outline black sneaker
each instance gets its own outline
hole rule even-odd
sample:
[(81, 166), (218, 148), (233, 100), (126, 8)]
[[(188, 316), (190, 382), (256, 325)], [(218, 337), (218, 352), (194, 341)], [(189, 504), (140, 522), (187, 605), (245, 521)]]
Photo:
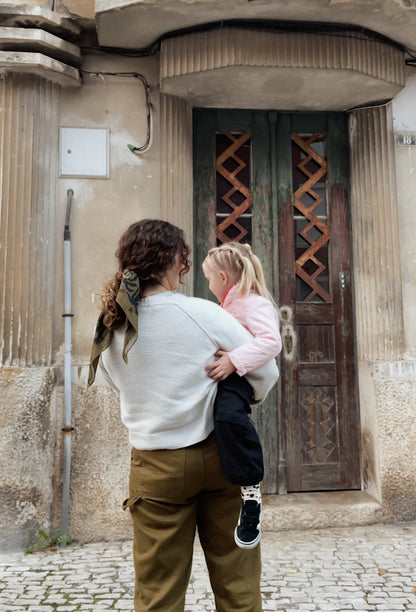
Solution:
[(260, 518), (261, 516), (261, 503), (255, 500), (243, 500), (238, 523), (234, 533), (234, 538), (236, 543), (240, 548), (251, 549), (255, 547), (259, 542), (261, 538)]

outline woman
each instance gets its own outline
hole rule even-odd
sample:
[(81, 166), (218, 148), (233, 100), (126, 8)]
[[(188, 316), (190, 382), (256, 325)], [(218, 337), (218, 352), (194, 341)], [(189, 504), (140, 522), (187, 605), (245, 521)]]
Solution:
[[(135, 611), (183, 612), (186, 591), (191, 569), (194, 538), (197, 529), (205, 555), (218, 612), (261, 612), (260, 578), (261, 565), (259, 548), (244, 551), (235, 546), (233, 535), (234, 526), (239, 514), (239, 487), (229, 483), (220, 466), (214, 434), (213, 408), (217, 384), (204, 370), (218, 349), (229, 351), (248, 340), (251, 336), (233, 317), (211, 302), (176, 294), (181, 278), (189, 269), (189, 249), (185, 242), (182, 230), (162, 220), (144, 220), (131, 225), (121, 237), (116, 254), (120, 269), (103, 290), (103, 308), (97, 326), (92, 352), (89, 385), (93, 382), (98, 363), (106, 380), (119, 393), (122, 421), (127, 426), (132, 447), (129, 495), (123, 506), (130, 509), (134, 527)], [(246, 376), (254, 390), (253, 404), (262, 402), (278, 376), (276, 363), (270, 363)]]

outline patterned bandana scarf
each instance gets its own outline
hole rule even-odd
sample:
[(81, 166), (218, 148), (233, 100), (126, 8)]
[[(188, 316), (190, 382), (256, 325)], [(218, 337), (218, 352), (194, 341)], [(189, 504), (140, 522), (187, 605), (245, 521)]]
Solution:
[[(123, 275), (118, 293), (116, 297), (116, 301), (122, 309), (126, 317), (126, 328), (122, 355), (125, 362), (128, 362), (127, 353), (136, 342), (138, 335), (138, 305), (140, 290), (140, 283), (139, 278), (136, 273), (131, 270), (127, 269), (123, 271)], [(103, 316), (101, 313), (96, 325), (91, 353), (88, 386), (94, 382), (100, 355), (111, 344), (112, 332), (103, 324)]]

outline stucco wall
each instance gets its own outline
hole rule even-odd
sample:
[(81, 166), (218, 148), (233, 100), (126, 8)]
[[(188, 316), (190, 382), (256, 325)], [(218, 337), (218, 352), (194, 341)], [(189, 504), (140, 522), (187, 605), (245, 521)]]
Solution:
[(59, 472), (59, 440), (56, 436), (58, 418), (56, 397), (57, 393), (55, 372), (53, 368), (25, 368), (12, 367), (0, 369), (0, 472), (1, 476), (0, 493), (0, 549), (5, 550), (25, 549), (35, 540), (38, 528), (48, 529), (54, 521), (56, 484), (55, 477)]
[[(396, 361), (381, 361), (359, 362), (360, 382), (360, 400), (361, 404), (363, 483), (368, 492), (381, 501), (386, 512), (391, 512), (397, 520), (414, 519), (416, 504), (416, 429), (415, 421), (416, 399), (416, 323), (414, 306), (416, 302), (416, 251), (414, 245), (414, 237), (416, 230), (416, 146), (395, 146), (395, 156), (397, 187), (397, 203), (400, 243), (398, 247), (400, 254), (404, 336), (401, 353)], [(416, 118), (414, 112), (414, 101), (416, 97), (416, 74), (414, 69), (408, 69), (406, 86), (393, 102), (393, 120), (395, 137), (400, 133), (416, 134)], [(386, 253), (383, 266), (389, 266), (389, 253)]]
[[(71, 223), (73, 311), (73, 450), (69, 533), (81, 542), (130, 536), (131, 528), (128, 515), (121, 510), (121, 503), (127, 494), (129, 457), (127, 434), (120, 421), (118, 402), (113, 393), (99, 386), (86, 390), (87, 366), (93, 329), (98, 312), (98, 291), (115, 269), (114, 251), (120, 234), (132, 222), (145, 216), (160, 217), (160, 159), (158, 58), (134, 59), (92, 53), (84, 59), (83, 70), (101, 72), (141, 72), (150, 83), (154, 118), (153, 145), (148, 153), (137, 157), (127, 149), (127, 143), (141, 145), (146, 139), (146, 119), (143, 87), (137, 79), (127, 77), (84, 75), (81, 89), (62, 89), (60, 93), (59, 125), (67, 127), (97, 127), (110, 129), (111, 174), (109, 179), (56, 178), (56, 231), (59, 238), (63, 236), (66, 195), (68, 188), (74, 191)], [(0, 547), (25, 548), (34, 540), (38, 528), (59, 527), (62, 470), (63, 380), (63, 249), (58, 248), (55, 267), (57, 293), (54, 319), (54, 368), (3, 368), (0, 372), (0, 471), (2, 475), (0, 490)], [(416, 256), (412, 239), (416, 230), (416, 210), (414, 205), (416, 148), (396, 147), (396, 159), (405, 327), (405, 356), (409, 359), (404, 375), (394, 364), (391, 369), (367, 362), (359, 365), (363, 436), (363, 480), (365, 488), (401, 519), (415, 517), (416, 432), (414, 422), (416, 392), (411, 360), (416, 356), (416, 321), (414, 315), (416, 292)], [(394, 106), (396, 130), (407, 122), (405, 110), (414, 105), (415, 77), (409, 73), (409, 85)], [(407, 131), (416, 131), (416, 125), (407, 125)]]
[[(94, 325), (99, 311), (98, 293), (104, 282), (116, 269), (114, 254), (119, 236), (130, 223), (146, 216), (160, 217), (160, 180), (158, 62), (156, 58), (134, 59), (97, 54), (85, 58), (83, 68), (90, 71), (143, 73), (149, 83), (154, 116), (152, 148), (140, 157), (129, 151), (126, 144), (141, 145), (146, 141), (146, 107), (143, 87), (139, 79), (128, 77), (84, 75), (82, 88), (61, 88), (59, 104), (59, 127), (110, 128), (110, 179), (57, 178), (55, 166), (49, 168), (51, 188), (42, 197), (41, 214), (52, 207), (54, 214), (48, 216), (55, 228), (57, 251), (53, 251), (56, 294), (53, 299), (54, 307), (53, 321), (46, 322), (55, 331), (52, 359), (54, 367), (0, 368), (0, 507), (0, 549), (25, 549), (36, 540), (37, 529), (51, 530), (60, 529), (62, 481), (64, 323), (61, 315), (64, 311), (63, 236), (67, 190), (72, 189), (74, 193), (70, 222), (72, 259), (73, 401), (72, 479), (69, 530), (71, 536), (83, 541), (127, 536), (130, 523), (120, 506), (127, 493), (129, 454), (126, 432), (120, 422), (118, 404), (108, 390), (96, 388), (86, 393), (86, 374)], [(59, 135), (51, 118), (52, 141), (56, 143)], [(50, 332), (49, 328), (38, 330), (41, 335)], [(42, 287), (44, 300), (51, 298)], [(39, 254), (35, 251), (30, 255), (35, 261)], [(38, 240), (47, 240), (42, 233)], [(37, 92), (33, 91), (35, 103)]]
[[(141, 218), (160, 216), (160, 173), (158, 63), (156, 58), (134, 59), (97, 55), (85, 58), (84, 70), (103, 72), (139, 72), (145, 76), (150, 85), (154, 119), (151, 149), (138, 157), (127, 148), (127, 144), (141, 146), (146, 140), (146, 112), (144, 90), (139, 79), (128, 77), (84, 75), (82, 88), (78, 91), (61, 90), (60, 125), (65, 127), (110, 128), (110, 179), (58, 178), (58, 199), (63, 208), (67, 190), (74, 189), (74, 199), (71, 220), (72, 277), (73, 297), (73, 422), (74, 426), (69, 527), (71, 536), (81, 541), (100, 540), (130, 536), (130, 522), (128, 514), (122, 512), (121, 505), (128, 493), (128, 472), (130, 456), (126, 430), (120, 421), (118, 400), (109, 389), (98, 386), (86, 391), (87, 368), (94, 326), (99, 312), (99, 293), (104, 283), (116, 270), (115, 251), (119, 237), (129, 224)], [(62, 323), (58, 344), (64, 339)]]
[[(97, 128), (110, 128), (110, 179), (58, 178), (57, 206), (61, 208), (62, 228), (64, 219), (66, 195), (68, 189), (75, 191), (70, 223), (71, 235), (73, 302), (73, 364), (85, 364), (89, 355), (92, 331), (98, 314), (99, 302), (97, 295), (106, 279), (116, 271), (116, 263), (114, 254), (120, 235), (129, 224), (143, 217), (158, 217), (160, 213), (159, 126), (158, 62), (156, 58), (130, 59), (99, 54), (85, 58), (83, 69), (90, 71), (115, 72), (136, 72), (144, 74), (149, 83), (154, 116), (152, 145), (149, 152), (140, 156), (134, 154), (126, 147), (129, 143), (140, 147), (146, 140), (146, 114), (144, 90), (139, 79), (128, 77), (83, 75), (83, 85), (79, 90), (61, 89), (60, 127)], [(57, 349), (63, 340), (63, 325), (57, 339)], [(57, 268), (62, 278), (63, 265), (62, 260)]]

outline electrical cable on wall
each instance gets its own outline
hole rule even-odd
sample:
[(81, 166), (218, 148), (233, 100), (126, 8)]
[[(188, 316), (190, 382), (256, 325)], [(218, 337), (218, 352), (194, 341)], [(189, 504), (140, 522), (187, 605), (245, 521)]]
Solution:
[[(405, 59), (405, 65), (416, 69), (416, 50), (407, 47), (385, 36), (366, 28), (343, 24), (333, 24), (322, 22), (300, 22), (264, 20), (258, 20), (254, 21), (234, 19), (211, 22), (167, 32), (145, 48), (139, 49), (126, 49), (114, 47), (100, 47), (92, 46), (84, 48), (89, 50), (103, 52), (111, 52), (129, 57), (144, 57), (154, 55), (160, 51), (161, 42), (166, 39), (196, 32), (208, 31), (220, 27), (260, 28), (267, 31), (282, 32), (288, 31), (297, 32), (307, 32), (311, 34), (323, 34), (350, 38), (371, 40), (366, 37), (371, 36), (374, 42), (386, 42), (394, 45), (409, 56)], [(130, 151), (136, 154), (145, 153), (150, 149), (152, 143), (153, 127), (152, 107), (150, 96), (150, 88), (144, 75), (134, 72), (105, 72), (80, 70), (81, 73), (99, 76), (103, 75), (132, 77), (140, 79), (143, 84), (145, 91), (147, 115), (147, 136), (145, 144), (141, 146), (127, 144)], [(392, 102), (390, 100), (384, 100), (362, 107), (358, 106), (347, 110), (349, 112), (360, 109), (384, 106)]]
[(166, 32), (146, 47), (133, 49), (91, 45), (82, 47), (82, 49), (107, 53), (113, 53), (129, 57), (146, 57), (157, 54), (160, 50), (161, 44), (164, 40), (194, 33), (199, 33), (214, 30), (220, 28), (259, 29), (265, 31), (278, 33), (291, 32), (305, 33), (319, 35), (324, 34), (329, 36), (364, 40), (368, 42), (384, 42), (412, 55), (413, 50), (389, 37), (368, 28), (352, 24), (312, 21), (303, 21), (260, 19), (253, 20), (247, 19), (223, 19), (182, 28)]
[(98, 77), (103, 76), (114, 76), (136, 78), (140, 80), (143, 85), (145, 94), (147, 131), (145, 143), (141, 146), (131, 145), (133, 144), (127, 144), (128, 149), (135, 154), (142, 154), (148, 151), (151, 146), (153, 138), (153, 125), (152, 106), (150, 94), (150, 87), (145, 76), (140, 73), (134, 72), (120, 72), (98, 71), (79, 70), (83, 74), (94, 75)]

